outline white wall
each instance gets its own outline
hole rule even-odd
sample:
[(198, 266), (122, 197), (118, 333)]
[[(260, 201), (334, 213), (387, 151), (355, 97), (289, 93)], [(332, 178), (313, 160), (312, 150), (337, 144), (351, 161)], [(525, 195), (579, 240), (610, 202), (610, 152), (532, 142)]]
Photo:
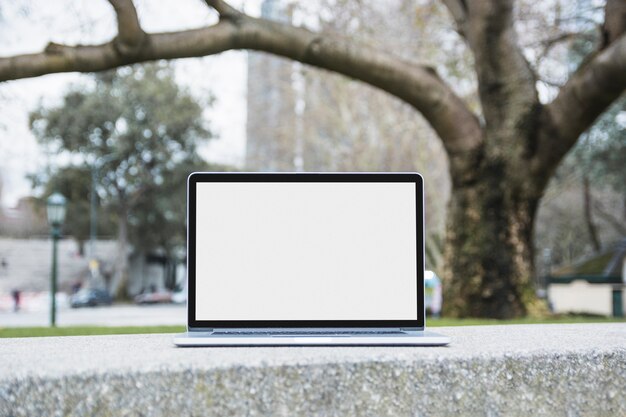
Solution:
[(610, 316), (613, 314), (612, 307), (612, 284), (590, 284), (582, 280), (577, 280), (569, 284), (551, 284), (548, 288), (548, 296), (556, 313), (579, 312), (583, 312)]

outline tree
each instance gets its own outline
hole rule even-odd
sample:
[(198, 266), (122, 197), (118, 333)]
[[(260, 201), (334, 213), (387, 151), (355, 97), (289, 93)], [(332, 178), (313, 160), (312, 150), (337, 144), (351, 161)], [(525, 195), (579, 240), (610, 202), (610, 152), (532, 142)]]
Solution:
[(147, 257), (155, 254), (165, 261), (165, 284), (166, 288), (174, 289), (176, 285), (176, 266), (185, 260), (186, 254), (186, 189), (184, 185), (190, 172), (201, 171), (217, 172), (222, 171), (233, 171), (230, 167), (212, 164), (205, 162), (196, 155), (187, 159), (186, 163), (177, 165), (164, 179), (163, 183), (147, 190), (129, 215), (129, 238), (133, 245), (136, 255)]
[[(66, 219), (63, 226), (64, 235), (72, 236), (77, 242), (81, 256), (85, 253), (85, 242), (89, 238), (90, 228), (90, 201), (88, 197), (91, 192), (92, 183), (90, 170), (84, 166), (74, 166), (70, 165), (59, 169), (49, 177), (44, 172), (32, 176), (33, 187), (43, 187), (43, 192), (41, 198), (41, 206), (45, 207), (47, 198), (56, 191), (62, 194), (67, 198), (67, 206)], [(98, 229), (105, 230), (111, 227), (111, 217), (108, 212), (102, 212), (98, 218)]]
[(146, 206), (154, 205), (153, 213), (161, 216), (161, 200), (170, 197), (159, 193), (172, 176), (180, 179), (180, 172), (198, 164), (197, 147), (198, 141), (211, 136), (202, 117), (203, 107), (188, 92), (177, 85), (169, 68), (161, 65), (150, 65), (145, 67), (107, 72), (97, 76), (94, 89), (74, 88), (65, 95), (60, 106), (36, 111), (31, 114), (31, 128), (39, 140), (61, 152), (67, 152), (84, 159), (84, 163), (99, 172), (99, 194), (114, 209), (118, 230), (118, 263), (112, 288), (120, 298), (126, 296), (128, 277), (129, 221), (134, 221), (131, 226), (142, 227)]
[(233, 171), (230, 167), (207, 163), (196, 155), (192, 155), (182, 164), (178, 164), (172, 169), (159, 186), (149, 188), (136, 205), (129, 218), (130, 227), (130, 241), (143, 252), (149, 252), (157, 250), (164, 251), (166, 258), (171, 259), (177, 258), (178, 254), (185, 249), (187, 236), (186, 227), (186, 179), (190, 173), (203, 171), (218, 172)]
[[(550, 261), (556, 265), (572, 263), (605, 249), (626, 236), (626, 169), (626, 131), (624, 121), (620, 120), (626, 109), (626, 101), (623, 97), (601, 116), (592, 129), (585, 133), (574, 149), (568, 154), (555, 173), (545, 194), (538, 216), (536, 243), (539, 248), (550, 249), (551, 257)], [(550, 225), (551, 227), (538, 227), (542, 225)]]
[[(587, 230), (595, 252), (599, 252), (603, 246), (599, 236), (598, 227), (594, 218), (594, 212), (610, 222), (622, 235), (626, 234), (626, 217), (622, 218), (614, 217), (611, 211), (606, 211), (599, 200), (592, 195), (591, 184), (595, 183), (597, 187), (608, 188), (621, 195), (621, 201), (626, 205), (626, 192), (624, 188), (626, 181), (626, 129), (618, 124), (617, 120), (621, 112), (626, 112), (626, 99), (622, 99), (612, 106), (582, 138), (572, 152), (572, 158), (576, 166), (570, 167), (576, 171), (581, 172), (583, 187), (584, 213)], [(620, 214), (626, 214), (625, 210)]]
[(616, 192), (621, 194), (626, 202), (626, 190), (624, 186), (626, 180), (626, 96), (616, 103), (603, 115), (589, 132), (583, 137), (573, 154), (578, 166), (587, 172), (592, 181), (602, 183), (610, 187)]
[(142, 29), (132, 0), (110, 0), (118, 18), (118, 36), (105, 44), (70, 46), (51, 43), (40, 53), (0, 58), (0, 81), (68, 71), (93, 72), (145, 61), (210, 55), (233, 49), (248, 49), (268, 52), (349, 76), (377, 87), (407, 102), (423, 115), (438, 135), (448, 155), (452, 189), (447, 221), (445, 289), (445, 313), (458, 316), (513, 317), (531, 313), (540, 308), (533, 289), (533, 227), (538, 205), (549, 179), (562, 159), (578, 139), (626, 88), (626, 38), (624, 34), (626, 6), (622, 0), (607, 0), (602, 41), (558, 91), (555, 98), (547, 104), (541, 103), (537, 89), (537, 75), (524, 55), (515, 29), (514, 0), (443, 0), (455, 22), (458, 31), (473, 56), (482, 113), (479, 117), (432, 68), (395, 55), (390, 52), (354, 43), (337, 35), (318, 33), (288, 24), (250, 17), (220, 0), (205, 0), (219, 15), (219, 23), (203, 28), (172, 33), (146, 33)]
[[(626, 98), (622, 97), (603, 113), (589, 130), (585, 132), (575, 146), (566, 156), (552, 177), (543, 197), (538, 212), (535, 230), (535, 243), (540, 250), (535, 254), (545, 277), (553, 265), (569, 265), (602, 250), (626, 236), (626, 194), (623, 185), (626, 181), (626, 133), (626, 122), (623, 118), (626, 110)], [(579, 0), (557, 14), (556, 18), (566, 23), (565, 28), (543, 35), (543, 41), (537, 42), (549, 49), (557, 49), (555, 42), (565, 41), (560, 47), (560, 52), (567, 64), (564, 68), (572, 71), (581, 64), (592, 51), (602, 35), (597, 29), (597, 23), (601, 18), (601, 8), (591, 0)], [(577, 30), (573, 33), (572, 26)]]

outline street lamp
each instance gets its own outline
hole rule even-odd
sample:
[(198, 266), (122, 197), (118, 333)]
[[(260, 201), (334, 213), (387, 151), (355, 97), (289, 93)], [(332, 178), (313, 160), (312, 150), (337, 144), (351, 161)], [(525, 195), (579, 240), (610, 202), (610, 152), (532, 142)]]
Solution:
[(52, 328), (56, 325), (56, 298), (55, 298), (57, 287), (57, 243), (61, 235), (61, 227), (64, 221), (66, 212), (66, 198), (59, 193), (54, 193), (47, 199), (47, 215), (49, 224), (51, 228), (51, 234), (53, 241), (52, 266), (51, 275), (51, 311), (50, 322)]

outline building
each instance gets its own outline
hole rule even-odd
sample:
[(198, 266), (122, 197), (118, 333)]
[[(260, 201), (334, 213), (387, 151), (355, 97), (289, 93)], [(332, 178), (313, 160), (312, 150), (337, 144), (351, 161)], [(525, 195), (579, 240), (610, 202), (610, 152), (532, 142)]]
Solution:
[[(293, 171), (295, 168), (297, 149), (296, 135), (294, 135), (296, 122), (295, 107), (295, 94), (292, 86), (293, 68), (294, 64), (289, 60), (258, 52), (248, 52), (247, 109), (246, 169), (256, 171)], [(262, 18), (289, 23), (291, 19), (291, 13), (280, 0), (265, 0), (262, 4), (261, 10)]]
[(626, 298), (624, 292), (626, 285), (626, 237), (604, 252), (582, 261), (575, 265), (564, 267), (552, 273), (548, 278), (548, 298), (555, 313), (583, 313), (619, 317), (623, 317), (626, 305)]

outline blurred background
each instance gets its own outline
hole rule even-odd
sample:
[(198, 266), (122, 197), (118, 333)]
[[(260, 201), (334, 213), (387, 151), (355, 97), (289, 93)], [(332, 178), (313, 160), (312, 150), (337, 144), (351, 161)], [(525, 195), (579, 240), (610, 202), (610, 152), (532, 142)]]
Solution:
[[(219, 55), (132, 66), (95, 74), (57, 74), (0, 83), (0, 327), (46, 326), (49, 322), (52, 257), (51, 229), (46, 212), (51, 194), (63, 194), (66, 208), (58, 245), (57, 321), (61, 325), (151, 326), (185, 324), (185, 179), (193, 171), (416, 171), (424, 174), (426, 189), (427, 308), (435, 316), (440, 315), (446, 216), (451, 187), (446, 152), (431, 127), (411, 106), (362, 82), (259, 52), (229, 51)], [(553, 313), (604, 317), (623, 315), (623, 299), (613, 290), (623, 281), (626, 244), (626, 99), (622, 95), (581, 138), (557, 169), (540, 203), (534, 229), (535, 267), (534, 284), (538, 295), (547, 301)], [(239, 0), (231, 3), (250, 15), (302, 25), (324, 33), (336, 33), (432, 66), (477, 113), (481, 112), (473, 59), (458, 35), (449, 12), (440, 2), (425, 0), (390, 0), (382, 3), (353, 0), (318, 0), (306, 3), (286, 0)], [(604, 20), (604, 2), (597, 0), (521, 0), (515, 10), (517, 30), (524, 55), (538, 75), (537, 86), (541, 102), (549, 102), (600, 39), (599, 26)], [(115, 15), (107, 1), (51, 1), (13, 0), (0, 4), (0, 57), (40, 51), (51, 41), (67, 44), (105, 43), (116, 35)], [(218, 20), (201, 1), (154, 2), (135, 0), (144, 31), (157, 32), (196, 28)]]

